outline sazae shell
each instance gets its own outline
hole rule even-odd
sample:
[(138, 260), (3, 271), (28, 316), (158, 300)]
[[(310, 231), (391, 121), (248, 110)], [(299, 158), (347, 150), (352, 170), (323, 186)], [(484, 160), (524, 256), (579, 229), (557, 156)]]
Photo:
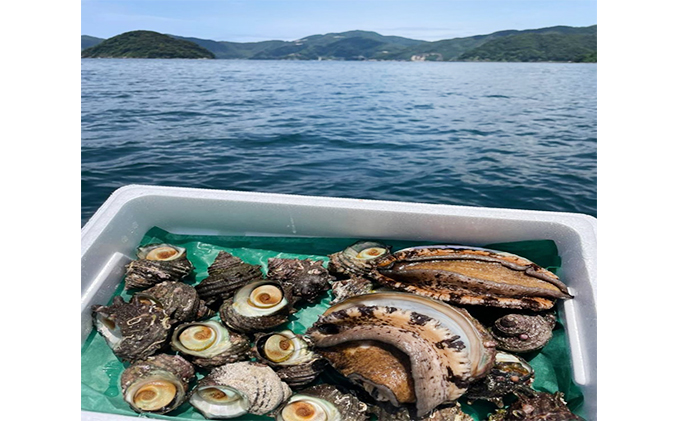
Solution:
[(371, 241), (358, 241), (340, 252), (334, 253), (329, 256), (328, 270), (332, 274), (340, 277), (344, 276), (347, 277), (351, 275), (363, 276), (370, 272), (373, 268), (373, 264), (376, 260), (389, 254), (390, 246), (379, 242)]
[(258, 360), (272, 367), (276, 372), (278, 376), (292, 387), (299, 387), (314, 381), (327, 365), (326, 361), (312, 349), (313, 345), (309, 339), (302, 335), (298, 335), (288, 329), (274, 332), (256, 334), (252, 351)]
[(323, 262), (319, 260), (315, 261), (308, 259), (293, 259), (269, 258), (268, 265), (267, 278), (279, 281), (283, 285), (290, 286), (292, 294), (299, 299), (300, 303), (309, 303), (313, 302), (324, 292), (331, 288), (331, 283), (334, 279), (323, 266)]
[(125, 288), (147, 288), (163, 281), (180, 281), (189, 275), (194, 269), (193, 265), (188, 259), (184, 248), (168, 244), (153, 244), (137, 248), (137, 255), (138, 259), (131, 262), (126, 266)]
[(140, 300), (147, 299), (162, 307), (171, 318), (177, 322), (185, 322), (197, 320), (210, 317), (215, 313), (207, 307), (204, 301), (200, 299), (194, 287), (182, 282), (166, 281), (134, 294)]
[(181, 324), (175, 328), (171, 341), (171, 347), (191, 360), (193, 364), (203, 368), (209, 368), (248, 359), (250, 348), (250, 342), (247, 337), (230, 331), (219, 322), (215, 320), (207, 320)]
[(111, 306), (97, 305), (93, 306), (92, 311), (93, 321), (96, 329), (104, 338), (116, 356), (124, 361), (132, 361), (145, 358), (153, 354), (161, 348), (167, 341), (171, 327), (171, 320), (162, 307), (147, 302), (143, 302), (133, 296), (128, 304), (121, 296), (114, 296)]
[(275, 412), (276, 421), (363, 421), (368, 419), (367, 412), (367, 405), (349, 393), (345, 393), (336, 387), (328, 384), (319, 384), (305, 389), (295, 394)]
[(226, 326), (238, 332), (252, 332), (266, 330), (280, 325), (288, 321), (289, 315), (295, 312), (294, 303), (290, 290), (275, 281), (266, 280), (249, 283), (238, 290), (234, 296), (223, 303), (219, 310), (220, 317)]
[(249, 283), (264, 279), (260, 265), (252, 265), (244, 262), (239, 258), (225, 251), (220, 251), (213, 262), (208, 269), (208, 276), (197, 285), (196, 289), (200, 296), (209, 306), (218, 308), (224, 300), (231, 298), (238, 289)]
[(181, 357), (164, 354), (159, 354), (134, 363), (124, 370), (121, 376), (121, 387), (123, 398), (135, 412), (146, 413), (165, 414), (180, 406), (186, 399), (189, 383), (194, 377), (194, 370), (191, 364)]
[(522, 257), (493, 250), (460, 246), (425, 246), (405, 249), (382, 257), (375, 261), (371, 277), (381, 284), (388, 287), (463, 305), (481, 305), (508, 308), (527, 309), (537, 311), (552, 308), (556, 299), (565, 299), (572, 298), (567, 288), (555, 274)]
[(213, 369), (207, 376), (200, 380), (191, 395), (190, 402), (205, 418), (212, 419), (234, 418), (247, 413), (258, 415), (263, 415), (272, 411), (291, 396), (292, 392), (288, 385), (283, 382), (269, 366), (263, 364), (246, 361), (227, 364)]

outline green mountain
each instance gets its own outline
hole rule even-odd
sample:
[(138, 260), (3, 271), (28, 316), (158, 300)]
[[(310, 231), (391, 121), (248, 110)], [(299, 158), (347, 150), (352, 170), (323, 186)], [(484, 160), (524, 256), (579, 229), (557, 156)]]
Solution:
[(81, 35), (81, 51), (87, 48), (92, 47), (104, 41), (104, 39), (85, 35)]
[[(597, 25), (586, 27), (558, 26), (527, 30), (512, 30), (500, 31), (485, 35), (450, 39), (431, 42), (395, 36), (386, 36), (370, 31), (352, 31), (309, 36), (295, 41), (284, 41), (278, 40), (242, 43), (210, 40), (169, 35), (162, 36), (194, 45), (211, 53), (219, 59), (302, 60), (393, 60), (416, 61), (538, 61), (597, 62)], [(140, 40), (134, 40), (135, 48), (147, 52), (153, 47), (149, 43), (143, 48), (139, 47)], [(96, 46), (100, 46), (125, 34), (121, 34)], [(158, 37), (162, 34), (150, 33)], [(138, 33), (150, 31), (134, 31)], [(116, 53), (121, 54), (117, 47)], [(133, 41), (126, 40), (126, 44)]]
[(174, 38), (170, 36), (150, 31), (131, 31), (110, 38), (94, 46), (81, 51), (81, 58), (189, 58), (193, 59), (204, 58), (215, 58), (214, 54), (208, 50), (192, 42)]
[(570, 34), (566, 35), (552, 34), (526, 33), (493, 40), (458, 56), (460, 60), (483, 61), (536, 62), (551, 61), (558, 62), (597, 62), (597, 34)]
[[(490, 42), (502, 40), (521, 35), (553, 35), (552, 39), (557, 43), (563, 37), (567, 37), (573, 35), (592, 35), (596, 38), (596, 25), (586, 27), (579, 27), (559, 26), (536, 29), (517, 31), (519, 30), (508, 30), (495, 32), (487, 35), (480, 35), (469, 37), (457, 38), (421, 44), (404, 50), (398, 53), (387, 56), (386, 59), (400, 60), (429, 61), (455, 61), (464, 60), (463, 55)], [(549, 48), (547, 44), (544, 48)], [(567, 59), (561, 61), (571, 61)]]

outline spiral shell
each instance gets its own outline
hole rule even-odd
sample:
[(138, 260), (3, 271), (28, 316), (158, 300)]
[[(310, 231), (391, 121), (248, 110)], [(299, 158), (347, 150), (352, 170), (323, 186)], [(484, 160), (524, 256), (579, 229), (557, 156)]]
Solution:
[(137, 255), (138, 259), (131, 262), (126, 266), (125, 289), (138, 288), (147, 288), (164, 281), (180, 281), (188, 276), (193, 271), (194, 266), (188, 259), (184, 248), (168, 244), (154, 244), (137, 248)]
[(175, 328), (171, 341), (172, 348), (189, 358), (193, 364), (203, 368), (210, 368), (249, 358), (250, 342), (245, 336), (231, 332), (216, 320), (208, 320), (181, 324)]
[(238, 332), (251, 332), (264, 330), (275, 327), (287, 322), (289, 315), (295, 311), (290, 290), (275, 281), (256, 281), (248, 284), (238, 290), (234, 296), (223, 303), (219, 310), (220, 317), (226, 326)]

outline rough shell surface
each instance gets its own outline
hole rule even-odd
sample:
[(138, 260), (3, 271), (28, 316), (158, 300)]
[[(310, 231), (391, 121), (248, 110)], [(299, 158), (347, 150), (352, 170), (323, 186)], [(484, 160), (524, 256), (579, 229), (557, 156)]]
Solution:
[[(251, 354), (259, 361), (272, 367), (280, 378), (292, 387), (300, 387), (308, 384), (315, 380), (319, 375), (327, 366), (327, 362), (318, 354), (313, 349), (313, 345), (310, 340), (303, 335), (298, 335), (289, 330), (266, 333), (255, 333)], [(288, 338), (288, 343), (295, 349), (291, 353), (290, 357), (284, 361), (275, 361), (267, 357), (265, 349), (265, 345), (267, 341), (273, 335), (281, 335)]]
[(359, 241), (339, 252), (329, 255), (328, 269), (331, 274), (340, 278), (352, 275), (363, 276), (371, 272), (374, 267), (375, 260), (389, 253), (390, 246), (379, 242), (371, 241)]
[(402, 250), (378, 259), (375, 263), (375, 269), (371, 273), (371, 278), (388, 287), (426, 296), (461, 305), (480, 305), (507, 308), (527, 309), (538, 311), (552, 308), (556, 299), (565, 299), (572, 298), (564, 284), (551, 272), (522, 257), (491, 250), (463, 247), (447, 246), (433, 246), (431, 247), (416, 247)]
[(480, 400), (486, 400), (496, 404), (500, 409), (503, 405), (503, 397), (522, 390), (529, 390), (534, 379), (534, 371), (528, 362), (518, 356), (503, 352), (497, 352), (495, 363), (488, 375), (484, 378), (471, 384), (465, 396), (469, 401)]
[(247, 396), (250, 405), (246, 412), (257, 415), (263, 415), (272, 411), (291, 396), (292, 392), (288, 385), (283, 382), (270, 367), (264, 364), (246, 361), (228, 364), (215, 368), (205, 377), (199, 381), (192, 394), (202, 387), (217, 385), (230, 387)]
[[(345, 421), (364, 421), (369, 419), (367, 414), (368, 408), (366, 404), (362, 402), (353, 395), (342, 390), (335, 386), (327, 384), (319, 384), (301, 390), (293, 395), (287, 404), (292, 400), (298, 399), (303, 396), (313, 398), (325, 400), (329, 403), (339, 412), (340, 420)], [(275, 413), (277, 421), (282, 419), (281, 414), (286, 405), (282, 405)]]
[[(230, 331), (215, 320), (192, 322), (182, 324), (176, 327), (173, 332), (171, 343), (172, 348), (179, 352), (197, 366), (203, 368), (212, 368), (229, 363), (245, 360), (250, 357), (250, 341), (246, 336)], [(215, 342), (205, 349), (198, 351), (192, 351), (183, 346), (179, 337), (184, 330), (193, 326), (204, 326), (214, 331), (215, 338)]]
[(185, 322), (208, 318), (214, 315), (214, 311), (208, 308), (203, 300), (200, 299), (194, 287), (182, 282), (164, 281), (136, 294), (139, 298), (147, 297), (157, 302), (175, 322)]
[(414, 420), (419, 421), (473, 421), (474, 418), (462, 411), (460, 404), (457, 402), (453, 404), (441, 406), (435, 409), (430, 413), (422, 417), (417, 417), (412, 407), (407, 406), (395, 407), (388, 405), (371, 405), (370, 412), (375, 415), (378, 421), (410, 421)]
[(370, 306), (357, 306), (339, 310), (321, 316), (307, 332), (310, 337), (318, 348), (331, 347), (351, 341), (364, 340), (372, 340), (388, 343), (408, 355), (411, 365), (411, 374), (414, 384), (417, 412), (420, 417), (442, 403), (454, 401), (462, 395), (470, 378), (471, 364), (467, 350), (459, 336), (452, 334), (450, 330), (442, 327), (440, 322), (425, 315), (392, 307)]
[(334, 297), (330, 304), (333, 305), (350, 297), (369, 293), (373, 291), (373, 283), (368, 279), (354, 275), (351, 275), (350, 279), (341, 280), (333, 282), (332, 287), (332, 293)]
[[(166, 281), (180, 281), (188, 276), (194, 269), (193, 264), (188, 260), (185, 249), (165, 244), (158, 244), (138, 248), (138, 256), (143, 256), (126, 265), (125, 289), (140, 288), (147, 288), (159, 283)], [(156, 247), (172, 247), (180, 252), (171, 260), (149, 260), (143, 257), (150, 249)]]
[(549, 342), (552, 337), (552, 332), (556, 323), (556, 317), (554, 312), (532, 315), (522, 314), (508, 314), (501, 317), (494, 322), (490, 332), (496, 342), (498, 348), (506, 351), (518, 353), (525, 353), (541, 349)]
[(331, 287), (331, 283), (335, 278), (330, 275), (326, 268), (323, 267), (323, 261), (319, 260), (315, 261), (308, 259), (293, 259), (271, 258), (268, 261), (268, 267), (267, 278), (279, 281), (281, 284), (290, 286), (293, 295), (300, 298), (300, 303), (310, 303), (315, 301), (320, 295)]
[(210, 306), (219, 307), (223, 301), (233, 296), (237, 290), (248, 283), (263, 279), (263, 274), (260, 266), (245, 263), (239, 258), (225, 251), (220, 251), (213, 262), (208, 269), (208, 276), (195, 286), (200, 297)]
[(506, 409), (499, 409), (495, 413), (490, 415), (488, 421), (585, 421), (583, 418), (572, 413), (567, 406), (563, 398), (563, 394), (559, 392), (552, 394), (544, 392), (534, 392), (525, 394), (518, 394), (518, 400)]
[(137, 412), (148, 412), (142, 410), (135, 405), (132, 398), (132, 393), (128, 394), (135, 385), (147, 381), (153, 381), (160, 379), (172, 382), (176, 386), (176, 394), (173, 400), (166, 406), (150, 412), (161, 414), (169, 412), (181, 405), (186, 399), (190, 381), (194, 378), (195, 374), (194, 367), (180, 356), (164, 354), (157, 354), (146, 359), (135, 362), (125, 369), (122, 374), (120, 379), (122, 395), (131, 408)]
[[(226, 300), (219, 309), (219, 314), (222, 321), (227, 327), (237, 332), (248, 333), (270, 329), (281, 325), (287, 322), (290, 315), (296, 311), (293, 305), (295, 302), (289, 287), (282, 286), (274, 281), (258, 281), (246, 285), (240, 289), (233, 297)], [(277, 285), (282, 291), (286, 304), (274, 311), (267, 314), (260, 315), (256, 314), (245, 314), (238, 308), (248, 308), (248, 293), (255, 287), (260, 286), (264, 284), (271, 285)]]
[(132, 361), (146, 358), (153, 354), (166, 344), (171, 328), (171, 320), (162, 307), (139, 302), (134, 296), (127, 304), (121, 296), (114, 296), (111, 306), (96, 305), (92, 307), (94, 325), (98, 332), (104, 337), (116, 356), (124, 361)]

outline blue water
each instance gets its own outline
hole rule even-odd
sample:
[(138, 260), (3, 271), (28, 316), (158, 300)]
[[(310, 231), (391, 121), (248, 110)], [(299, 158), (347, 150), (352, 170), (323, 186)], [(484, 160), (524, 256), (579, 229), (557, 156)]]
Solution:
[(494, 207), (574, 212), (596, 216), (597, 113), (595, 64), (379, 62), (83, 59), (81, 63), (82, 116), (81, 192), (83, 225), (115, 189), (127, 184), (147, 184)]

